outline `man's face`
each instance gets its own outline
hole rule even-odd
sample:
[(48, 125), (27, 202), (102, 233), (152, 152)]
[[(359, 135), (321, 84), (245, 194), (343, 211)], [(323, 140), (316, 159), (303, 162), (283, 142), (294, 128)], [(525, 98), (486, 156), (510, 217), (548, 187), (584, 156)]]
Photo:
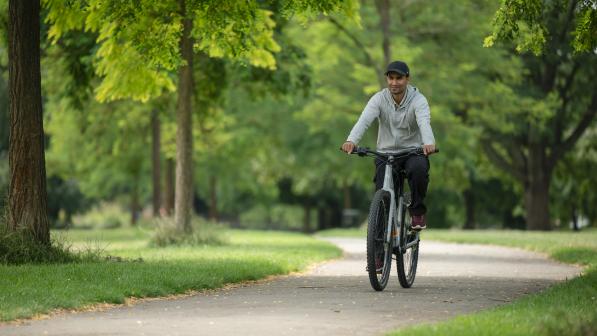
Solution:
[(389, 72), (386, 77), (388, 85), (388, 87), (391, 93), (395, 95), (404, 93), (409, 82), (409, 77), (395, 72)]

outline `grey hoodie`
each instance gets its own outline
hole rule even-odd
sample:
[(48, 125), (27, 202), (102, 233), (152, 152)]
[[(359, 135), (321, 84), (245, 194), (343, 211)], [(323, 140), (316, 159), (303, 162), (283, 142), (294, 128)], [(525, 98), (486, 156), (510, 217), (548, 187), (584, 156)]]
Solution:
[(379, 91), (371, 98), (348, 136), (348, 141), (358, 144), (364, 133), (375, 119), (379, 119), (379, 124), (377, 144), (377, 151), (384, 152), (394, 152), (409, 148), (420, 147), (424, 144), (436, 144), (430, 124), (430, 109), (426, 99), (417, 88), (409, 85), (400, 105), (395, 102), (388, 88)]

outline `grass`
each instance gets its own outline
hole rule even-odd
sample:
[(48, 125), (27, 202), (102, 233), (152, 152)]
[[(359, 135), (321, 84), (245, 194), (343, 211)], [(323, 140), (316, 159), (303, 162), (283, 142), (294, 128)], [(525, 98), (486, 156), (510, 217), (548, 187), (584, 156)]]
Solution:
[[(582, 276), (556, 285), (539, 294), (526, 297), (510, 304), (474, 314), (464, 315), (442, 323), (423, 325), (395, 331), (389, 334), (398, 336), (413, 335), (575, 335), (597, 335), (597, 230), (591, 229), (580, 232), (538, 232), (491, 230), (465, 231), (457, 230), (436, 230), (426, 230), (422, 235), (422, 239), (462, 243), (488, 244), (522, 248), (546, 254), (552, 258), (567, 263), (580, 264), (586, 266)], [(366, 237), (366, 232), (360, 228), (346, 230), (328, 230), (317, 233), (322, 236)]]
[(75, 263), (53, 264), (0, 265), (0, 320), (4, 321), (35, 316), (60, 308), (73, 309), (99, 303), (123, 303), (127, 297), (155, 297), (221, 287), (225, 284), (260, 279), (270, 275), (284, 274), (305, 269), (309, 264), (340, 256), (340, 250), (330, 244), (299, 234), (274, 232), (242, 231), (227, 231), (228, 244), (219, 246), (189, 246), (153, 248), (148, 245), (152, 232), (146, 230), (128, 228), (112, 230), (70, 231), (63, 234), (59, 239), (71, 242), (74, 249), (87, 248), (103, 250), (107, 254), (118, 257), (103, 261), (84, 261)]
[(556, 285), (539, 294), (526, 297), (511, 304), (474, 314), (461, 316), (443, 323), (413, 327), (391, 333), (391, 335), (597, 335), (597, 230), (592, 229), (581, 232), (546, 232), (500, 231), (496, 230), (482, 231), (430, 230), (424, 233), (422, 239), (464, 243), (490, 244), (522, 248), (547, 254), (552, 258), (563, 262), (586, 265), (586, 269), (580, 277)]

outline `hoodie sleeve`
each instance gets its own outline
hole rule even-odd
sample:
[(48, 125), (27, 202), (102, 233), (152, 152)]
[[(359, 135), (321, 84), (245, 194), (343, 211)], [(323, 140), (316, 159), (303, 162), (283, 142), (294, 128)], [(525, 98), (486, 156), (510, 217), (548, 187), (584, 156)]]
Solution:
[(433, 132), (430, 123), (430, 110), (429, 105), (425, 97), (421, 97), (415, 106), (415, 115), (417, 123), (421, 133), (423, 144), (426, 145), (435, 144)]
[(352, 129), (346, 141), (349, 141), (355, 144), (358, 144), (365, 132), (369, 127), (374, 120), (379, 117), (380, 113), (380, 109), (379, 100), (381, 95), (378, 93), (373, 96), (369, 101), (363, 111), (357, 122)]

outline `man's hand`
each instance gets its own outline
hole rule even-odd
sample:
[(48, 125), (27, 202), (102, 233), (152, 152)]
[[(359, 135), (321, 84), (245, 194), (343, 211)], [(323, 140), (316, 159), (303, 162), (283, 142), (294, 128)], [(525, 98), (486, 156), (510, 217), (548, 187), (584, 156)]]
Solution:
[(350, 154), (355, 148), (356, 147), (354, 143), (349, 141), (346, 141), (342, 146), (342, 150), (347, 153)]
[(423, 151), (426, 156), (427, 156), (434, 153), (435, 151), (435, 144), (432, 144), (428, 145), (423, 145)]

